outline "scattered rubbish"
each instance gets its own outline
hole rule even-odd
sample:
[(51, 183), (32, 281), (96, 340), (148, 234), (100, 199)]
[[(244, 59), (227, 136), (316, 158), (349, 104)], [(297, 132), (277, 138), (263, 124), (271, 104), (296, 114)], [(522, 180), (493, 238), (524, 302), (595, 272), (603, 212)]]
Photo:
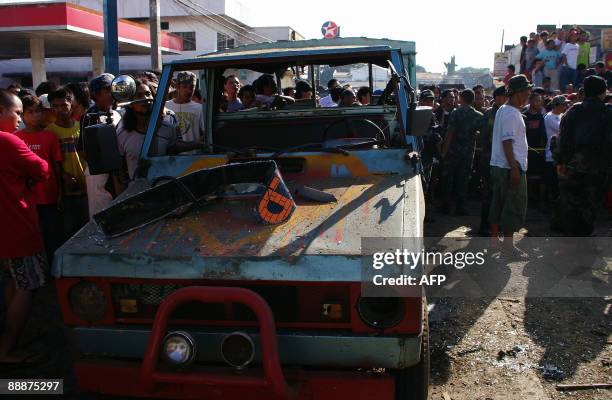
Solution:
[[(545, 364), (539, 367), (539, 369), (541, 374), (544, 379), (553, 380), (560, 380), (564, 378), (565, 377), (565, 373), (557, 367), (553, 365), (549, 364)], [(568, 390), (570, 389), (565, 389)]]
[(586, 390), (595, 389), (603, 389), (612, 388), (612, 383), (594, 383), (590, 384), (560, 384), (556, 385), (556, 389), (559, 391)]
[(514, 345), (512, 349), (504, 351), (503, 350), (498, 352), (497, 359), (498, 361), (502, 361), (506, 356), (515, 357), (516, 357), (518, 353), (525, 351), (525, 346), (521, 345)]
[(459, 356), (461, 356), (473, 353), (484, 350), (482, 346), (478, 346), (476, 347), (475, 347), (460, 351), (456, 354)]

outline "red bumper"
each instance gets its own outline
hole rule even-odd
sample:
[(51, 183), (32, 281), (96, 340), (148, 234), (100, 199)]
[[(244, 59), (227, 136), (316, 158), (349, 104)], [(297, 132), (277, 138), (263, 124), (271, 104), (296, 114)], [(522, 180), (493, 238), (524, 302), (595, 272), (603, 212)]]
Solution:
[[(78, 361), (74, 367), (81, 390), (108, 394), (175, 399), (322, 399), (394, 399), (394, 381), (389, 375), (373, 374), (362, 372), (322, 371), (282, 371), (277, 346), (277, 335), (272, 313), (266, 301), (256, 293), (248, 289), (232, 287), (202, 287), (194, 286), (177, 290), (164, 300), (157, 311), (142, 363), (136, 362), (102, 361)], [(177, 307), (189, 301), (199, 301), (205, 303), (220, 303), (231, 302), (243, 304), (254, 312), (258, 320), (262, 358), (262, 369), (251, 368), (239, 373), (228, 367), (216, 368), (195, 366), (186, 371), (174, 371), (158, 361), (163, 338), (166, 334), (169, 318)]]
[(362, 400), (370, 399), (390, 400), (394, 399), (394, 379), (388, 374), (376, 374), (365, 372), (319, 371), (284, 371), (291, 393), (288, 397), (273, 395), (269, 388), (257, 386), (237, 386), (229, 383), (234, 378), (239, 377), (256, 380), (262, 374), (261, 370), (252, 369), (239, 376), (230, 368), (219, 368), (195, 369), (188, 374), (199, 375), (213, 374), (221, 379), (227, 379), (228, 383), (223, 385), (192, 384), (165, 382), (158, 383), (150, 390), (146, 389), (146, 385), (141, 381), (140, 364), (135, 362), (105, 361), (80, 361), (75, 364), (75, 373), (81, 390), (87, 392), (95, 392), (112, 395), (173, 399), (230, 400), (234, 399), (265, 400), (296, 399), (336, 400), (341, 399)]

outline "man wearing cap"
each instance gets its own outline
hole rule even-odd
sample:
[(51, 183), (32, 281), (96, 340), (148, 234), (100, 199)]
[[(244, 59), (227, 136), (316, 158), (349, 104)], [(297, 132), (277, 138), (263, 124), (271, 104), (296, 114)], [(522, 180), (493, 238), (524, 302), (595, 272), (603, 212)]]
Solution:
[(610, 180), (610, 172), (612, 168), (612, 108), (604, 103), (607, 86), (605, 80), (597, 76), (591, 76), (584, 79), (585, 100), (572, 106), (566, 113), (560, 122), (559, 145), (553, 150), (553, 157), (557, 167), (560, 193), (558, 208), (559, 220), (563, 225), (563, 229), (566, 235), (574, 237), (588, 236), (593, 232), (596, 213), (603, 204)]
[[(109, 73), (104, 73), (92, 79), (89, 84), (90, 93), (94, 104), (89, 107), (81, 119), (80, 129), (79, 152), (85, 156), (81, 158), (82, 164), (86, 163), (86, 155), (83, 148), (83, 133), (85, 128), (91, 125), (107, 122), (107, 115), (111, 115), (111, 123), (116, 127), (122, 117), (113, 108), (113, 98), (111, 94), (111, 84), (115, 77)], [(109, 174), (91, 175), (88, 166), (84, 170), (87, 189), (89, 215), (90, 217), (110, 205), (113, 198), (112, 194), (106, 189), (109, 179)]]
[(496, 247), (499, 243), (498, 238), (500, 231), (503, 232), (504, 238), (502, 250), (502, 257), (511, 259), (524, 258), (528, 256), (513, 245), (513, 234), (518, 231), (523, 225), (526, 213), (527, 201), (527, 183), (526, 178), (528, 149), (525, 124), (521, 111), (529, 97), (532, 86), (523, 74), (511, 78), (507, 85), (508, 102), (500, 107), (496, 113), (493, 131), (490, 167), (491, 192), (490, 223), (492, 246)]
[(557, 193), (557, 179), (556, 172), (554, 168), (553, 160), (551, 150), (551, 143), (553, 148), (555, 147), (558, 140), (559, 130), (561, 118), (563, 114), (567, 109), (569, 103), (564, 95), (558, 95), (553, 98), (550, 105), (552, 109), (544, 118), (544, 123), (546, 131), (547, 139), (545, 151), (545, 162), (544, 179), (548, 197), (556, 197)]
[(490, 168), (489, 164), (491, 159), (492, 137), (496, 113), (500, 107), (507, 102), (506, 87), (502, 86), (495, 89), (493, 93), (494, 103), (492, 107), (484, 111), (480, 124), (480, 134), (478, 138), (477, 145), (481, 150), (481, 156), (480, 163), (483, 167), (481, 172), (483, 188), (483, 195), (481, 209), (481, 219), (478, 233), (482, 236), (490, 236), (489, 225), (489, 212), (491, 197), (490, 172)]
[(473, 106), (475, 95), (471, 89), (464, 89), (460, 95), (462, 105), (451, 113), (443, 146), (442, 155), (444, 157), (443, 186), (444, 197), (441, 213), (449, 213), (451, 206), (451, 197), (454, 197), (455, 209), (455, 215), (462, 216), (468, 215), (465, 206), (465, 200), (475, 149), (475, 142), (478, 135), (479, 123), (483, 114), (475, 110)]
[(177, 96), (173, 99), (166, 102), (166, 107), (174, 112), (178, 120), (179, 132), (182, 141), (189, 142), (198, 142), (202, 141), (204, 134), (203, 105), (192, 100), (195, 89), (196, 81), (196, 76), (193, 72), (187, 71), (178, 72), (177, 79)]

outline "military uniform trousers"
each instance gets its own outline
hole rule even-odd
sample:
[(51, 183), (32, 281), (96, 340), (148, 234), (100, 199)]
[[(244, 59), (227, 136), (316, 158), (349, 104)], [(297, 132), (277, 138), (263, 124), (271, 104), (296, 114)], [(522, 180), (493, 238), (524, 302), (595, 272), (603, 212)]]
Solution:
[(560, 194), (558, 202), (558, 219), (566, 235), (574, 237), (581, 237), (590, 236), (594, 229), (594, 222), (598, 212), (603, 206), (606, 199), (606, 192), (609, 186), (609, 178), (604, 174), (589, 174), (568, 170), (565, 177), (559, 177), (559, 186)]
[(450, 154), (445, 160), (442, 183), (443, 187), (443, 197), (445, 206), (451, 206), (453, 198), (457, 209), (464, 208), (466, 195), (468, 188), (473, 157), (473, 152), (466, 154)]

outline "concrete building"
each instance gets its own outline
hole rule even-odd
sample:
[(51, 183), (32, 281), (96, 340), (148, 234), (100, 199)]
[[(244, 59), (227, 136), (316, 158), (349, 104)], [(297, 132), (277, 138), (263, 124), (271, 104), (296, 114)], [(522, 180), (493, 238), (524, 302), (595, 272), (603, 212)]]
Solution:
[[(301, 35), (289, 26), (259, 27), (254, 26), (254, 18), (249, 8), (237, 0), (158, 0), (160, 4), (162, 39), (173, 43), (173, 47), (164, 49), (163, 62), (179, 58), (188, 58), (220, 49), (231, 48), (245, 44), (304, 39)], [(15, 27), (15, 21), (0, 16), (0, 43), (11, 48), (11, 41), (15, 36), (36, 38), (38, 40), (14, 44), (23, 48), (18, 55), (0, 51), (0, 87), (4, 87), (15, 81), (30, 87), (42, 77), (62, 83), (85, 80), (100, 72), (103, 61), (101, 33), (94, 29), (92, 33), (81, 27), (77, 27), (80, 33), (91, 33), (100, 39), (98, 43), (90, 43), (78, 51), (57, 51), (58, 47), (70, 47), (85, 39), (74, 34), (69, 42), (58, 43), (53, 37), (56, 26), (39, 26), (28, 30), (26, 26)], [(120, 28), (120, 70), (127, 73), (149, 70), (151, 66), (149, 40), (139, 43), (137, 47), (128, 48), (134, 41), (128, 38), (123, 41)], [(92, 18), (102, 12), (103, 0), (79, 0), (57, 1), (50, 0), (28, 1), (0, 1), (0, 15), (7, 15), (6, 10), (19, 6), (56, 7), (61, 4), (71, 9), (85, 10)], [(118, 0), (118, 17), (123, 25), (140, 27), (148, 34), (149, 0)], [(36, 73), (43, 69), (45, 74)], [(36, 78), (31, 75), (34, 71)]]

